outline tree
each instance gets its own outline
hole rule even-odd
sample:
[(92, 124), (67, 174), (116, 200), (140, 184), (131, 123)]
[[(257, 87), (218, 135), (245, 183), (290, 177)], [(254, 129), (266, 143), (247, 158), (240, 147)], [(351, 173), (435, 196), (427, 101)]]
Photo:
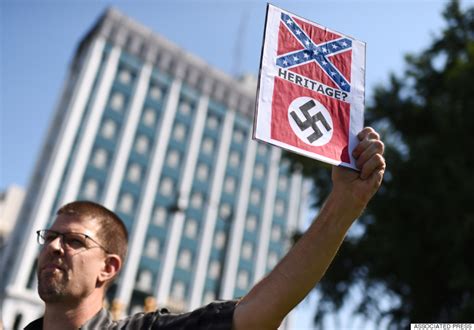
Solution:
[[(400, 77), (392, 75), (387, 86), (376, 88), (373, 104), (365, 111), (368, 124), (378, 128), (386, 145), (387, 172), (382, 187), (358, 221), (358, 227), (363, 229), (363, 234), (350, 234), (319, 286), (323, 298), (317, 307), (315, 322), (320, 323), (325, 314), (341, 308), (349, 296), (349, 287), (358, 286), (364, 293), (354, 312), (377, 319), (389, 321), (393, 328), (407, 327), (410, 322), (474, 322), (474, 93), (474, 8), (461, 10), (458, 1), (454, 0), (447, 5), (444, 14), (448, 26), (430, 47), (416, 56), (407, 56), (407, 71)], [(318, 196), (326, 196), (330, 183), (329, 171), (299, 158), (305, 164), (305, 171), (314, 178)], [(390, 307), (381, 308), (381, 296), (390, 297)]]

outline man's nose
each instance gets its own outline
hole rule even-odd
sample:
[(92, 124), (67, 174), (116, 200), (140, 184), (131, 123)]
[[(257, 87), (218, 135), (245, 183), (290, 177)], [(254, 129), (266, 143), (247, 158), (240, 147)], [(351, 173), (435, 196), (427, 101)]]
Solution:
[(63, 249), (61, 238), (61, 236), (59, 236), (55, 238), (55, 239), (48, 243), (46, 247), (47, 249), (50, 253), (59, 254), (63, 254), (64, 250)]

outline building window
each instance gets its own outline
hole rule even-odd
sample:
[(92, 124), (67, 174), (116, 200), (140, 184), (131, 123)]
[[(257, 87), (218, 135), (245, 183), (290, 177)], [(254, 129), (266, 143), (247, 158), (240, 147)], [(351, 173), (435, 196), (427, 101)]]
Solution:
[(253, 252), (253, 244), (247, 241), (243, 243), (241, 252), (242, 254), (242, 258), (246, 260), (250, 260), (252, 258)]
[(257, 149), (258, 155), (263, 156), (265, 156), (267, 152), (267, 146), (261, 143), (258, 146), (258, 151)]
[(118, 207), (120, 211), (125, 213), (130, 214), (132, 211), (134, 207), (134, 197), (130, 193), (126, 193), (121, 196)]
[(238, 288), (245, 290), (248, 287), (249, 283), (249, 273), (245, 270), (240, 270), (237, 277), (237, 284)]
[(145, 291), (147, 292), (151, 290), (152, 282), (152, 273), (148, 270), (143, 270), (139, 273), (139, 277), (137, 283), (137, 288), (143, 291)]
[(132, 76), (129, 70), (125, 69), (121, 69), (119, 72), (118, 76), (118, 80), (123, 84), (127, 85), (131, 82)]
[(166, 162), (169, 167), (173, 168), (177, 167), (180, 162), (180, 155), (179, 151), (175, 150), (170, 150), (167, 155), (167, 157)]
[(203, 197), (201, 193), (196, 193), (198, 192), (194, 193), (193, 192), (191, 199), (191, 206), (196, 209), (200, 209), (202, 207), (203, 203)]
[(222, 231), (218, 231), (215, 235), (214, 241), (214, 245), (216, 248), (220, 250), (221, 249), (225, 246), (226, 240), (226, 234)]
[(239, 144), (243, 142), (244, 138), (244, 133), (240, 130), (235, 130), (233, 134), (233, 139), (235, 143)]
[(259, 163), (255, 166), (254, 173), (254, 177), (259, 180), (263, 178), (265, 174), (265, 168), (263, 164)]
[(158, 226), (163, 227), (165, 226), (166, 222), (167, 213), (165, 208), (161, 206), (160, 206), (156, 208), (153, 215), (153, 223)]
[(279, 177), (278, 182), (278, 186), (279, 190), (284, 191), (287, 189), (288, 185), (288, 178), (285, 176), (283, 175)]
[(184, 101), (180, 101), (182, 102), (179, 105), (179, 112), (184, 115), (189, 115), (191, 112), (191, 106), (188, 102)]
[(115, 137), (117, 128), (117, 123), (116, 125), (115, 121), (109, 119), (104, 122), (104, 123), (101, 130), (101, 134), (104, 138), (108, 139), (112, 139)]
[(252, 232), (256, 230), (257, 224), (257, 217), (254, 215), (249, 215), (246, 222), (246, 227), (247, 231)]
[(88, 179), (85, 185), (84, 192), (84, 197), (88, 199), (94, 200), (97, 196), (98, 189), (98, 185), (97, 181), (93, 179)]
[(278, 242), (281, 238), (281, 235), (282, 231), (280, 226), (278, 225), (274, 225), (272, 229), (271, 236), (272, 241)]
[(215, 130), (219, 125), (219, 121), (217, 117), (212, 115), (207, 118), (207, 127), (212, 130)]
[(178, 259), (178, 266), (181, 268), (185, 270), (189, 270), (191, 266), (192, 254), (192, 252), (191, 251), (187, 249), (183, 249), (180, 253)]
[(193, 239), (196, 238), (198, 229), (198, 224), (196, 220), (191, 218), (186, 221), (185, 231), (185, 235), (188, 237)]
[(179, 301), (182, 301), (185, 297), (186, 286), (184, 282), (180, 281), (177, 281), (173, 284), (171, 292), (171, 296), (175, 299)]
[(205, 164), (199, 164), (196, 171), (196, 175), (199, 181), (205, 181), (208, 179), (209, 171), (209, 167)]
[(240, 154), (239, 152), (234, 150), (235, 151), (231, 151), (229, 158), (229, 164), (234, 167), (238, 167), (240, 163)]
[(161, 182), (160, 187), (160, 191), (163, 196), (171, 196), (173, 192), (174, 188), (174, 181), (170, 178), (168, 177), (164, 177)]
[(274, 208), (275, 215), (279, 216), (283, 216), (285, 211), (285, 204), (283, 200), (279, 199), (278, 199), (275, 204), (275, 210)]
[(187, 130), (185, 125), (180, 123), (177, 123), (174, 128), (173, 132), (173, 136), (175, 140), (179, 142), (183, 142), (185, 140), (186, 136), (186, 132)]
[(111, 97), (110, 102), (110, 107), (114, 110), (120, 112), (123, 110), (125, 101), (125, 97), (122, 93), (118, 92), (114, 92)]
[(257, 189), (252, 189), (250, 196), (250, 200), (252, 204), (258, 206), (261, 201), (261, 191)]
[(212, 291), (206, 291), (204, 295), (203, 294), (203, 299), (202, 304), (205, 305), (206, 305), (212, 302), (216, 299), (215, 293)]
[(276, 265), (278, 262), (278, 255), (273, 251), (271, 251), (268, 256), (267, 263), (268, 268), (273, 269)]
[(236, 186), (236, 181), (234, 177), (227, 177), (225, 180), (224, 187), (224, 191), (229, 194), (234, 193)]
[(216, 260), (212, 260), (209, 265), (209, 272), (208, 274), (211, 279), (215, 279), (219, 278), (221, 269), (221, 265), (219, 261)]
[(131, 182), (136, 183), (140, 182), (142, 173), (142, 169), (140, 165), (136, 163), (134, 163), (129, 166), (129, 167), (127, 175), (127, 179)]
[(154, 100), (157, 101), (161, 100), (162, 96), (162, 92), (160, 88), (159, 87), (155, 85), (151, 85), (149, 89), (149, 97)]
[(232, 209), (230, 205), (226, 203), (224, 203), (220, 206), (220, 210), (219, 213), (221, 218), (224, 219), (228, 219), (232, 212)]
[(135, 151), (140, 154), (145, 154), (148, 152), (149, 148), (149, 141), (148, 137), (144, 136), (145, 135), (141, 135), (137, 137), (135, 145)]
[(92, 164), (97, 168), (102, 169), (106, 167), (108, 158), (108, 154), (106, 150), (101, 148), (99, 148), (94, 152)]
[(286, 158), (283, 158), (280, 163), (280, 168), (288, 169), (289, 168), (291, 164), (290, 165), (290, 160)]
[(160, 244), (159, 240), (155, 237), (151, 237), (150, 239), (149, 237), (147, 244), (146, 243), (145, 254), (146, 256), (152, 258), (158, 258), (159, 252)]
[(146, 126), (151, 127), (152, 127), (155, 125), (156, 121), (156, 113), (154, 109), (152, 108), (146, 108), (144, 111), (143, 118), (143, 122)]
[(202, 152), (208, 155), (212, 154), (214, 149), (214, 140), (211, 138), (207, 137), (203, 139), (202, 146)]

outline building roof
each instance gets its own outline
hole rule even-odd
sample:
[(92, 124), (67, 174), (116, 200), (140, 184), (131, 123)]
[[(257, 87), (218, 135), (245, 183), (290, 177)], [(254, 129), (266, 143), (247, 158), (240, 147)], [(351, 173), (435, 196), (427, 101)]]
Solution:
[(93, 38), (100, 35), (114, 44), (118, 45), (125, 50), (158, 68), (159, 70), (181, 78), (188, 84), (208, 94), (214, 99), (221, 102), (230, 108), (239, 111), (252, 119), (255, 107), (256, 88), (255, 77), (251, 85), (247, 76), (240, 80), (236, 80), (228, 74), (211, 66), (203, 60), (180, 47), (143, 25), (135, 21), (114, 8), (110, 7), (101, 16), (79, 45), (79, 51)]

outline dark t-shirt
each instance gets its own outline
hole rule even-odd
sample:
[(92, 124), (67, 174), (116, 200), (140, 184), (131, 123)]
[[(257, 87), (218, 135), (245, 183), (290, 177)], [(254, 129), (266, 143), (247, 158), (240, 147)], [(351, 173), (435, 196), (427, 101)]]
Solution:
[[(102, 308), (95, 316), (79, 328), (83, 330), (102, 329), (119, 330), (117, 329), (130, 330), (145, 329), (168, 330), (229, 330), (232, 328), (233, 314), (237, 301), (221, 301), (212, 303), (188, 313), (180, 314), (171, 314), (164, 310), (159, 310), (147, 313), (139, 313), (117, 321), (113, 321), (108, 311)], [(43, 330), (43, 317), (30, 323), (24, 330)]]

